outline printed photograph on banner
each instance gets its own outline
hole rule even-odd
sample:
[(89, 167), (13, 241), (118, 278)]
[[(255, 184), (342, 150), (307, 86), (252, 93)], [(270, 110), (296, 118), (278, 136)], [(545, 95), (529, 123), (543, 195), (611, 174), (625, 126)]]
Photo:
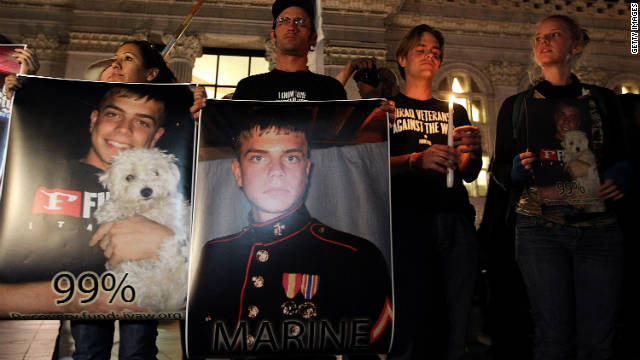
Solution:
[(389, 191), (388, 123), (386, 114), (377, 108), (379, 100), (308, 102), (273, 102), (209, 100), (201, 116), (194, 207), (194, 214), (186, 336), (189, 356), (199, 357), (271, 354), (380, 354), (389, 351), (393, 324)]
[[(191, 190), (194, 153), (194, 122), (189, 110), (194, 98), (188, 84), (129, 84), (66, 80), (20, 75), (21, 88), (14, 97), (4, 185), (0, 206), (0, 317), (14, 319), (151, 319), (180, 319), (184, 317), (187, 292), (187, 278), (191, 220)], [(29, 293), (39, 296), (24, 296)]]
[(4, 164), (6, 153), (6, 139), (8, 130), (11, 107), (11, 101), (5, 91), (4, 85), (6, 76), (16, 74), (20, 72), (21, 65), (13, 57), (14, 53), (16, 49), (24, 49), (27, 45), (13, 44), (0, 44), (0, 192), (2, 187), (2, 181), (4, 170)]
[(21, 65), (17, 62), (13, 56), (16, 49), (23, 49), (27, 46), (23, 44), (0, 44), (0, 76), (5, 75), (12, 74), (16, 74), (20, 73)]
[(600, 122), (592, 121), (589, 115), (590, 105), (586, 99), (526, 99), (527, 119), (527, 139), (529, 149), (538, 156), (539, 161), (534, 166), (534, 179), (538, 195), (542, 203), (542, 212), (547, 215), (574, 215), (582, 213), (600, 212), (604, 211), (604, 204), (598, 194), (601, 183), (597, 160), (602, 144), (602, 128)]

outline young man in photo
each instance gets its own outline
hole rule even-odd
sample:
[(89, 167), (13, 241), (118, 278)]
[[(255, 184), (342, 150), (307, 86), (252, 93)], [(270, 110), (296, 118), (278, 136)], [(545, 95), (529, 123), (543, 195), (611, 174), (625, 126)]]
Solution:
[[(164, 133), (163, 125), (165, 109), (164, 101), (141, 87), (117, 87), (107, 90), (96, 110), (90, 113), (90, 148), (82, 159), (65, 161), (66, 172), (53, 172), (49, 178), (35, 180), (29, 203), (29, 214), (12, 223), (23, 230), (29, 238), (40, 237), (47, 240), (36, 247), (6, 246), (19, 250), (2, 259), (3, 267), (16, 270), (3, 277), (0, 287), (0, 312), (5, 316), (10, 312), (25, 314), (34, 313), (118, 313), (125, 309), (145, 311), (135, 305), (123, 303), (117, 299), (113, 304), (108, 303), (108, 294), (102, 293), (95, 302), (80, 305), (78, 296), (65, 306), (58, 306), (55, 301), (61, 297), (52, 290), (51, 278), (63, 270), (77, 275), (85, 271), (104, 272), (107, 260), (115, 267), (122, 261), (155, 258), (163, 238), (172, 235), (171, 230), (142, 216), (137, 216), (98, 227), (92, 213), (107, 199), (107, 191), (98, 181), (98, 176), (110, 166), (112, 157), (125, 149), (152, 148)], [(113, 344), (114, 321), (72, 320), (71, 331), (75, 341), (74, 359), (109, 358)], [(158, 351), (155, 345), (157, 321), (120, 321), (120, 358), (154, 358)], [(22, 262), (25, 258), (34, 265), (28, 267)]]
[[(202, 357), (213, 353), (278, 354), (287, 352), (318, 353), (385, 353), (391, 332), (392, 312), (390, 279), (385, 260), (379, 249), (367, 240), (332, 228), (313, 218), (306, 209), (305, 200), (311, 167), (308, 140), (303, 121), (295, 114), (262, 115), (259, 119), (249, 121), (238, 131), (235, 140), (236, 159), (231, 165), (236, 184), (242, 189), (251, 206), (249, 217), (251, 224), (238, 233), (209, 241), (205, 246), (190, 291), (188, 329), (189, 356)], [(331, 340), (329, 332), (342, 334)], [(347, 340), (340, 340), (343, 334)]]

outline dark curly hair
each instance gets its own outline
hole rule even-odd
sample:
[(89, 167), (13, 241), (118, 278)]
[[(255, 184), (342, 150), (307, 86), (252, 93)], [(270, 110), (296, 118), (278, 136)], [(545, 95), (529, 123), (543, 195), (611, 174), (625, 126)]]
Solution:
[(132, 40), (123, 42), (119, 47), (129, 44), (132, 44), (137, 46), (142, 57), (143, 65), (146, 69), (155, 68), (159, 70), (157, 76), (150, 83), (174, 83), (178, 81), (172, 71), (168, 68), (167, 64), (162, 57), (160, 53), (151, 42), (144, 40)]

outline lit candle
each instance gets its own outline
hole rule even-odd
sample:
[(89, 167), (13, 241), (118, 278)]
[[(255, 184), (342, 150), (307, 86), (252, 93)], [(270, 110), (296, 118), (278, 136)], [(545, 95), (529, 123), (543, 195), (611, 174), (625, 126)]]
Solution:
[[(452, 93), (449, 98), (448, 126), (447, 139), (448, 143), (447, 144), (448, 146), (453, 147), (453, 131), (454, 127), (453, 118), (453, 106), (455, 99), (455, 97)], [(447, 188), (452, 188), (454, 181), (454, 173), (453, 169), (449, 168), (448, 169), (446, 182), (447, 184)]]

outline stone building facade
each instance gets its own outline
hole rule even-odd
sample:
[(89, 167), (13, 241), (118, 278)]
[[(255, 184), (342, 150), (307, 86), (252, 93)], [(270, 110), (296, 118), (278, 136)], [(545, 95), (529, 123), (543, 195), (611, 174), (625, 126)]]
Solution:
[[(476, 117), (482, 130), (486, 159), (490, 157), (493, 150), (496, 116), (501, 103), (508, 96), (526, 88), (528, 84), (528, 70), (532, 67), (531, 40), (537, 21), (548, 15), (558, 13), (574, 17), (589, 31), (592, 41), (576, 72), (583, 81), (617, 89), (622, 87), (637, 92), (640, 87), (640, 55), (630, 54), (630, 4), (620, 0), (317, 0), (322, 8), (322, 27), (324, 37), (311, 60), (312, 69), (332, 75), (336, 74), (349, 59), (361, 57), (376, 57), (380, 66), (387, 66), (397, 74), (395, 51), (398, 41), (409, 28), (421, 23), (427, 23), (441, 30), (446, 38), (445, 59), (435, 80), (436, 96), (444, 98), (449, 95), (453, 76), (466, 83), (463, 96), (476, 106)], [(156, 43), (164, 43), (194, 5), (195, 0), (0, 0), (0, 33), (19, 43), (24, 42), (37, 51), (42, 63), (40, 75), (81, 79), (86, 66), (94, 60), (111, 56), (120, 42), (131, 39), (146, 39)], [(204, 49), (235, 49), (264, 51), (267, 60), (274, 61), (273, 50), (268, 36), (272, 23), (270, 9), (273, 0), (211, 0), (205, 2), (189, 27), (185, 36), (171, 53), (169, 64), (181, 81), (191, 81), (191, 72), (195, 59), (202, 55)], [(355, 85), (351, 80), (347, 85), (348, 97), (356, 99), (358, 95)]]

